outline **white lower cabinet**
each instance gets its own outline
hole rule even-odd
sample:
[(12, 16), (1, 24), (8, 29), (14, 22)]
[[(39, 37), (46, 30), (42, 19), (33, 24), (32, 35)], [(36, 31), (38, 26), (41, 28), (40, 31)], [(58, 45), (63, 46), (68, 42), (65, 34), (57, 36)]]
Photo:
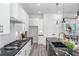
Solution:
[(18, 56), (25, 56), (26, 55), (26, 51), (25, 46), (15, 55)]
[(18, 55), (16, 56), (25, 56), (25, 49), (24, 51), (20, 51)]
[(29, 56), (29, 55), (31, 51), (31, 39), (19, 52), (14, 56)]
[(26, 49), (26, 55), (27, 53), (26, 57), (27, 56), (30, 54), (31, 50), (31, 39), (27, 44)]

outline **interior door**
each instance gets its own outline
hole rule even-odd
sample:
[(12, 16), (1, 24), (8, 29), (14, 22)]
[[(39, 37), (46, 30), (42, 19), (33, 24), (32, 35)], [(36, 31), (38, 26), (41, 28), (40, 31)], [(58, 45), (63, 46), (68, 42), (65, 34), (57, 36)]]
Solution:
[(29, 26), (29, 36), (32, 37), (33, 37), (33, 43), (38, 43), (38, 26)]

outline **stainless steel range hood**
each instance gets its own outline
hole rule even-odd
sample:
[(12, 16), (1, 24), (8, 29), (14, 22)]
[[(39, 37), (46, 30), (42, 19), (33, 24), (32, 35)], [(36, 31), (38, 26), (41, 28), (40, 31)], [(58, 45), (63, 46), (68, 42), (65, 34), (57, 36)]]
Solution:
[(13, 23), (25, 23), (21, 21), (16, 19), (17, 18), (11, 17), (10, 18), (10, 22)]

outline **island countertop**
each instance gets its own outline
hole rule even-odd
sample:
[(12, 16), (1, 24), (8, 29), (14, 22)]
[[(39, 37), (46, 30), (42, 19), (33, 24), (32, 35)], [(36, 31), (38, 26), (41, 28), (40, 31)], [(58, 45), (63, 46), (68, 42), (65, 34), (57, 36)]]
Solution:
[[(49, 41), (49, 42), (52, 46), (51, 42), (62, 42), (64, 45), (64, 42), (62, 41), (59, 40), (61, 39), (54, 37), (47, 37), (46, 40)], [(73, 56), (79, 56), (79, 45), (78, 45), (74, 48), (73, 52)]]

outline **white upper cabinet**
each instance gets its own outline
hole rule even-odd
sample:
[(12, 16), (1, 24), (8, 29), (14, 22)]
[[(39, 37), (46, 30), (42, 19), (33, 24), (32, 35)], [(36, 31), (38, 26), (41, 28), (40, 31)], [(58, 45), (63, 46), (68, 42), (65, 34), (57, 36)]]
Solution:
[(13, 17), (17, 19), (18, 21), (18, 14), (19, 4), (15, 3), (11, 3), (10, 6), (10, 17)]
[(27, 32), (29, 28), (29, 16), (26, 12), (26, 17), (25, 26), (26, 24), (25, 29)]
[[(27, 31), (28, 29), (29, 18), (28, 15), (25, 10), (22, 8), (22, 6), (19, 4), (18, 3), (12, 3), (10, 4), (10, 17), (12, 18), (10, 19), (12, 22), (14, 22), (14, 23), (19, 23), (21, 26), (22, 27), (22, 31)], [(21, 23), (21, 24), (20, 23)], [(20, 31), (21, 31), (21, 30)]]
[(26, 11), (21, 7), (19, 9), (19, 20), (23, 22), (23, 29), (26, 31), (28, 31), (29, 21), (29, 17)]
[(14, 23), (23, 23), (21, 20), (20, 22), (19, 15), (20, 12), (19, 11), (20, 5), (18, 3), (11, 3), (10, 6), (10, 21)]
[(4, 34), (8, 34), (10, 31), (10, 4), (7, 3), (3, 4), (4, 3), (0, 4), (0, 35)]

